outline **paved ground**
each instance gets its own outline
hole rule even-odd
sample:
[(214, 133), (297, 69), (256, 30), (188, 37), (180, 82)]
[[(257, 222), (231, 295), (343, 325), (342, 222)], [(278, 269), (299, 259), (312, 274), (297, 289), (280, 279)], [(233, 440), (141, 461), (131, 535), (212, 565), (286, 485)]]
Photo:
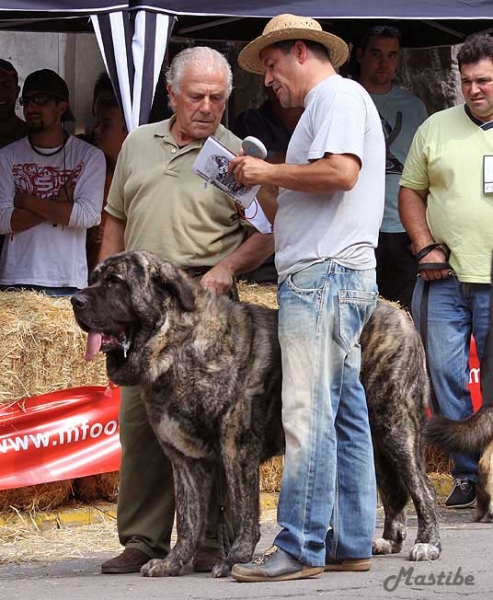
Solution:
[[(493, 597), (492, 557), (493, 553), (493, 524), (471, 524), (472, 511), (451, 511), (441, 508), (441, 531), (443, 550), (441, 560), (431, 563), (409, 563), (404, 554), (374, 558), (371, 572), (362, 574), (328, 573), (317, 579), (285, 583), (255, 584), (240, 584), (230, 579), (216, 580), (206, 575), (190, 574), (178, 578), (148, 579), (135, 574), (120, 576), (100, 575), (100, 562), (114, 555), (118, 544), (114, 532), (115, 524), (107, 521), (104, 525), (87, 525), (74, 529), (63, 527), (47, 532), (40, 531), (42, 552), (35, 537), (16, 535), (10, 530), (11, 539), (0, 543), (0, 595), (3, 600), (37, 600), (45, 598), (49, 600), (124, 600), (128, 599), (165, 600), (203, 599), (208, 600), (262, 598), (299, 598), (305, 600), (328, 598), (347, 600), (369, 598), (417, 599), (442, 597), (453, 600), (466, 597), (484, 599)], [(269, 546), (277, 530), (274, 509), (263, 511), (262, 536), (258, 546), (260, 550)], [(415, 518), (411, 510), (409, 522), (410, 526), (406, 551), (411, 546), (415, 533)], [(21, 551), (27, 540), (31, 554)], [(379, 528), (383, 516), (379, 510)], [(18, 555), (16, 560), (15, 548), (16, 544)]]

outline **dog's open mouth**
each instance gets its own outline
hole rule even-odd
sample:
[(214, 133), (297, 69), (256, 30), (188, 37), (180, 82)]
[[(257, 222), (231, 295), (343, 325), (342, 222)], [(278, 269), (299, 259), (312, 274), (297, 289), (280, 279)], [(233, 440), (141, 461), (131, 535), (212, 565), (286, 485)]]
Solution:
[(108, 334), (98, 331), (91, 330), (88, 334), (85, 358), (86, 361), (91, 361), (99, 351), (105, 353), (117, 351), (122, 351), (124, 358), (126, 358), (131, 345), (131, 343), (124, 331), (114, 334)]

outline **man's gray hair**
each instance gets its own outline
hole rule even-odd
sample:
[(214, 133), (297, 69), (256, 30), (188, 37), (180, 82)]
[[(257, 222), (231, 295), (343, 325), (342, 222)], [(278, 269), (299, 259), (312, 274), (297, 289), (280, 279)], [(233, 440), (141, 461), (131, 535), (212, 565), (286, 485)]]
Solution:
[(184, 49), (177, 54), (173, 59), (166, 73), (166, 78), (167, 84), (171, 87), (175, 94), (180, 94), (180, 87), (186, 68), (192, 64), (199, 67), (205, 72), (213, 67), (214, 70), (223, 69), (227, 80), (227, 85), (226, 94), (228, 99), (233, 89), (233, 77), (231, 67), (224, 55), (212, 48), (205, 46), (197, 46)]

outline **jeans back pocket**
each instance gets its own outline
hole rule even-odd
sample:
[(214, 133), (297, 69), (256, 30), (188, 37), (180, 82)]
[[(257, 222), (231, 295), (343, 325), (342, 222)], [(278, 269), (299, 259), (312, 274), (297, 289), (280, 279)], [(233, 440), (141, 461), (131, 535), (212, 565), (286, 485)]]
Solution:
[(374, 309), (375, 309), (378, 296), (378, 292), (359, 290), (349, 290), (343, 289), (338, 292), (339, 332), (339, 338), (344, 345), (346, 350), (348, 350), (358, 343), (364, 326), (368, 321)]

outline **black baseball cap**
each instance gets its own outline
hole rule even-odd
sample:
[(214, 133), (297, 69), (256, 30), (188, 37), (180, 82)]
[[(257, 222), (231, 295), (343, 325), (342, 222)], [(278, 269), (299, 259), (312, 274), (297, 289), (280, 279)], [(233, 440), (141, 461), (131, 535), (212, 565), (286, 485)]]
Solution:
[[(66, 82), (55, 71), (48, 69), (41, 69), (28, 75), (23, 85), (22, 96), (31, 91), (38, 91), (55, 97), (60, 100), (69, 102), (69, 91)], [(69, 107), (63, 115), (62, 121), (76, 121), (69, 105)]]
[(15, 79), (16, 85), (18, 82), (18, 74), (15, 68), (12, 64), (12, 63), (6, 60), (2, 59), (0, 59), (0, 72)]

